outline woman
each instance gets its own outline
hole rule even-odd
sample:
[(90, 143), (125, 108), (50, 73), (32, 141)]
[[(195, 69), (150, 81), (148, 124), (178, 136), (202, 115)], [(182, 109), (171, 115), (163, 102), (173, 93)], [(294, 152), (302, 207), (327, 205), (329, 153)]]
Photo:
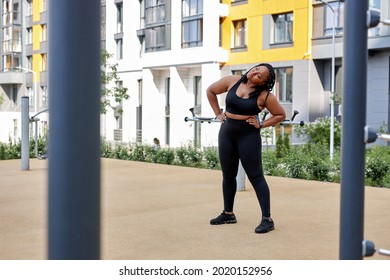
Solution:
[[(236, 192), (236, 178), (240, 159), (245, 171), (254, 189), (261, 208), (262, 216), (260, 224), (255, 229), (255, 233), (266, 233), (274, 229), (274, 223), (271, 217), (270, 208), (270, 191), (262, 170), (261, 142), (260, 129), (278, 124), (285, 119), (285, 112), (275, 96), (270, 93), (275, 83), (275, 73), (272, 66), (264, 62), (255, 66), (242, 76), (235, 75), (227, 76), (212, 84), (207, 90), (207, 96), (210, 104), (217, 118), (222, 122), (218, 138), (219, 155), (223, 176), (222, 187), (223, 191), (224, 209), (220, 215), (209, 222), (213, 225), (236, 223), (237, 221), (233, 211), (234, 200)], [(226, 98), (226, 109), (223, 114), (218, 103), (217, 95), (228, 92)], [(272, 116), (263, 122), (259, 119), (258, 115), (265, 107)]]

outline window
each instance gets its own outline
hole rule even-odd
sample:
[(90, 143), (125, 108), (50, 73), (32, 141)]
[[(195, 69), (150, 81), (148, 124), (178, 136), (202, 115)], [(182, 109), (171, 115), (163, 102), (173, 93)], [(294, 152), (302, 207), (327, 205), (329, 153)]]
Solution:
[(47, 108), (49, 104), (48, 103), (48, 99), (47, 88), (48, 87), (45, 86), (41, 87), (42, 95), (42, 107)]
[(43, 42), (47, 41), (47, 26), (46, 24), (42, 24), (41, 27), (41, 42)]
[(21, 18), (19, 6), (19, 3), (13, 3), (13, 7), (12, 16), (13, 23), (20, 24), (21, 24)]
[(234, 37), (233, 48), (245, 48), (247, 45), (246, 26), (246, 20), (239, 20), (237, 21), (233, 21), (234, 33)]
[(182, 0), (182, 47), (184, 48), (196, 46), (202, 46), (203, 37), (202, 33), (203, 27), (203, 0)]
[(157, 23), (165, 21), (165, 0), (146, 0), (145, 10), (146, 14), (146, 24), (150, 24)]
[(21, 55), (14, 53), (16, 54), (4, 55), (2, 57), (3, 62), (2, 67), (2, 71), (7, 71), (11, 70), (16, 67), (20, 67), (21, 65)]
[[(369, 0), (369, 8), (377, 11), (380, 12), (381, 6), (381, 1), (379, 0)], [(371, 28), (368, 29), (368, 37), (373, 37), (380, 36), (380, 27), (378, 24), (378, 26)]]
[(165, 26), (160, 26), (158, 27), (150, 28), (146, 29), (146, 50), (156, 49), (160, 48), (164, 48), (165, 42)]
[[(115, 109), (114, 112), (114, 116), (116, 120), (116, 129), (118, 136), (116, 140), (118, 141), (122, 141), (122, 139), (123, 117), (121, 113), (123, 112), (123, 103), (121, 102), (116, 101)], [(116, 81), (116, 86), (119, 90), (123, 89), (123, 81), (118, 81), (120, 80)], [(115, 134), (115, 131), (114, 132)]]
[(151, 51), (164, 50), (169, 49), (170, 45), (167, 36), (169, 36), (170, 26), (169, 19), (167, 15), (166, 6), (166, 0), (145, 0), (145, 48), (146, 52)]
[(27, 28), (26, 43), (28, 45), (32, 44), (33, 43), (32, 41), (32, 37), (33, 31), (32, 33), (32, 28)]
[(10, 24), (10, 14), (9, 1), (5, 1), (3, 0), (2, 3), (2, 20), (3, 26)]
[(32, 56), (27, 56), (27, 67), (28, 69), (32, 69), (32, 64), (33, 66), (32, 60)]
[(292, 72), (293, 68), (291, 67), (284, 67), (282, 68), (275, 68), (276, 78), (276, 80), (275, 85), (273, 90), (275, 95), (281, 103), (292, 103)]
[(42, 0), (41, 12), (46, 12), (47, 10), (47, 0)]
[(45, 54), (41, 54), (41, 71), (45, 71), (47, 70), (46, 65), (47, 67), (47, 55)]
[(22, 49), (22, 30), (21, 26), (13, 25), (5, 27), (2, 30), (2, 52), (5, 53), (21, 53)]
[(117, 14), (117, 33), (122, 33), (123, 31), (123, 3), (121, 2), (116, 4)]
[(333, 19), (335, 22), (335, 35), (338, 35), (343, 33), (344, 11), (343, 13), (344, 5), (344, 4), (339, 2), (333, 2), (328, 5), (326, 5), (325, 14), (324, 32), (324, 36), (332, 36), (333, 28)]
[(34, 97), (33, 88), (31, 87), (27, 87), (27, 95), (29, 98), (29, 107), (32, 108), (34, 107)]
[(293, 15), (292, 13), (289, 13), (285, 14), (273, 15), (274, 23), (274, 43), (281, 43), (292, 42), (293, 36)]
[(240, 75), (240, 76), (244, 74), (245, 72), (245, 70), (232, 70), (232, 75)]
[(22, 27), (20, 26), (15, 26), (14, 24), (12, 34), (12, 48), (13, 52), (21, 53), (22, 51)]
[(380, 9), (380, 4), (381, 0), (369, 0), (369, 7), (371, 8), (375, 8)]
[(182, 9), (183, 17), (186, 17), (199, 15), (203, 14), (203, 0), (182, 0)]
[(2, 58), (3, 63), (2, 67), (2, 71), (9, 71), (11, 66), (11, 56), (7, 55), (3, 55)]
[(119, 60), (123, 59), (123, 39), (117, 39), (116, 42), (116, 46), (117, 60)]
[(12, 86), (11, 91), (11, 98), (12, 102), (11, 106), (14, 107), (16, 106), (18, 98), (18, 88), (16, 86)]
[(32, 0), (27, 0), (27, 16), (32, 16), (33, 12), (32, 7)]
[(182, 28), (182, 47), (184, 48), (196, 46), (202, 46), (202, 42), (203, 40), (202, 35), (203, 23), (203, 19), (198, 19), (200, 20), (183, 21)]
[[(123, 90), (123, 81), (118, 81), (120, 80), (116, 81), (116, 88), (120, 90)], [(120, 107), (121, 110), (123, 105), (123, 104), (122, 100), (121, 102), (116, 101), (116, 107)]]

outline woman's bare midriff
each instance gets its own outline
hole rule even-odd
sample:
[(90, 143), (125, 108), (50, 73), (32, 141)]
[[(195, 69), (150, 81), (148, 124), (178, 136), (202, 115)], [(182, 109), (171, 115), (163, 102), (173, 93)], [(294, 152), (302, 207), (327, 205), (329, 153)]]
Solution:
[(243, 115), (233, 114), (226, 111), (225, 111), (224, 115), (225, 114), (227, 118), (231, 119), (240, 120), (245, 120), (249, 118), (251, 116), (247, 115)]

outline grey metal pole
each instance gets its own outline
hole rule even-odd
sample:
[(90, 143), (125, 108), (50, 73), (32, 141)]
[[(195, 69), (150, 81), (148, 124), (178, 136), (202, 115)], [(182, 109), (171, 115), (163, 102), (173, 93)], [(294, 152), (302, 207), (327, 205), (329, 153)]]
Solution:
[(343, 106), (342, 131), (341, 199), (340, 228), (340, 259), (347, 260), (355, 260), (362, 259), (362, 247), (364, 224), (364, 189), (365, 155), (364, 128), (366, 121), (366, 101), (367, 67), (367, 37), (366, 14), (368, 7), (368, 1), (357, 1), (345, 0), (344, 43), (343, 55), (344, 61), (343, 83), (344, 87)]
[(29, 170), (29, 97), (25, 96), (24, 95), (21, 99), (21, 170)]
[(334, 9), (328, 4), (329, 6), (332, 11), (333, 16), (332, 31), (332, 57), (331, 68), (332, 66), (331, 73), (331, 111), (330, 116), (331, 114), (330, 125), (330, 159), (333, 160), (334, 154), (334, 108), (335, 86), (335, 33), (336, 17), (336, 13)]
[(241, 159), (239, 162), (238, 172), (236, 177), (237, 187), (237, 191), (244, 191), (245, 189), (245, 182), (246, 174), (241, 162)]
[[(390, 72), (388, 75), (388, 115), (387, 128), (387, 132), (390, 133)], [(387, 142), (387, 146), (390, 146), (390, 142)], [(389, 58), (389, 69), (390, 67), (390, 56)]]
[(35, 157), (38, 158), (38, 123), (39, 119), (38, 118), (34, 118), (33, 120), (35, 124), (35, 133), (34, 137), (35, 147)]
[(50, 149), (49, 172), (48, 255), (49, 259), (100, 259), (100, 253), (100, 105), (100, 90), (101, 86), (100, 75), (100, 0), (51, 0), (49, 4), (49, 64), (50, 116), (49, 143)]

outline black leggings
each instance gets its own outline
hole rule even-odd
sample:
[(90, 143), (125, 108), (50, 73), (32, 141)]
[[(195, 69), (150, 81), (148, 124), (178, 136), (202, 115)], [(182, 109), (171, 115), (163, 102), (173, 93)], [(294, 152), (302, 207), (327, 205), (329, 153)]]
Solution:
[(263, 174), (261, 150), (262, 148), (260, 130), (251, 125), (244, 120), (227, 119), (221, 126), (219, 133), (219, 155), (223, 176), (223, 180), (222, 185), (223, 189), (224, 211), (229, 212), (233, 212), (234, 200), (237, 188), (236, 176), (238, 172), (239, 160), (241, 160), (241, 163), (256, 193), (257, 198), (259, 202), (263, 217), (270, 217), (270, 193), (268, 185)]

